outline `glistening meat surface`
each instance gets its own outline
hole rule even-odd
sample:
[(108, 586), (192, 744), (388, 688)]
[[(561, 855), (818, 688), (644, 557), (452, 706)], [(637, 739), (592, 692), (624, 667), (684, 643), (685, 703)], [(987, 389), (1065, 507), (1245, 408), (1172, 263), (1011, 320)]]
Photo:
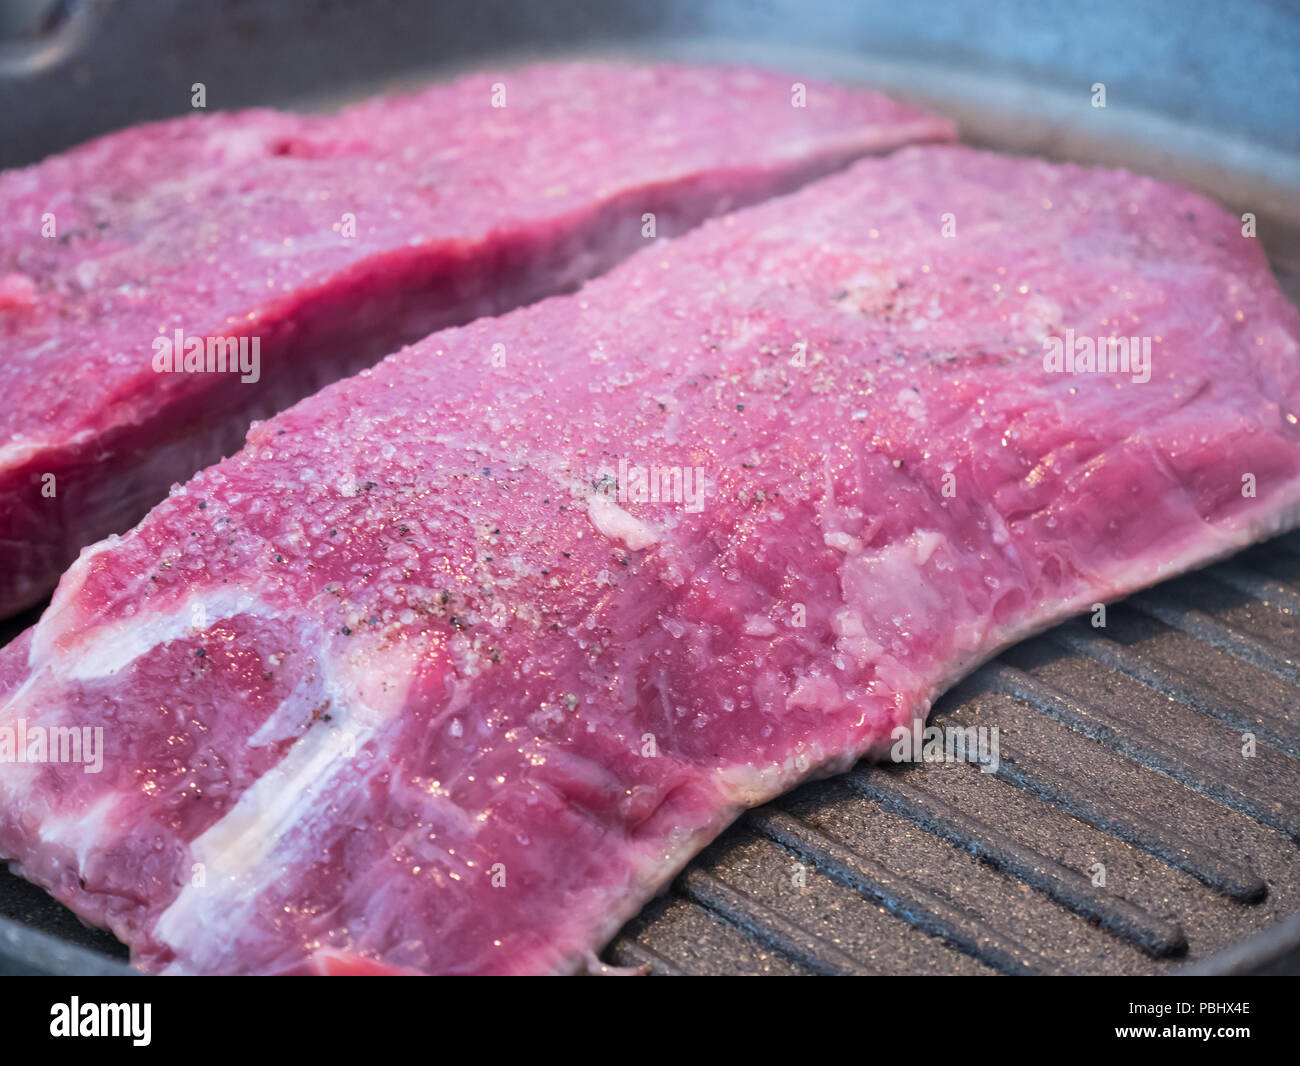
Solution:
[[(544, 972), (576, 968), (742, 808), (888, 747), (891, 729), (926, 714), (936, 693), (1000, 647), (1066, 616), (1295, 524), (1300, 513), (1297, 318), (1237, 221), (1199, 196), (1145, 179), (951, 148), (909, 149), (647, 250), (577, 294), (437, 334), (255, 428), (241, 453), (192, 479), (125, 536), (89, 548), (65, 577), (41, 623), (0, 654), (0, 725), (103, 726), (106, 762), (98, 775), (69, 764), (0, 764), (0, 851), (86, 919), (112, 927), (143, 968), (168, 972), (334, 972), (373, 968), (454, 973)], [(1151, 337), (1150, 375), (1047, 373), (1044, 340), (1075, 335)], [(704, 474), (703, 504), (638, 501), (642, 468)]]
[[(951, 138), (951, 125), (870, 92), (811, 83), (799, 108), (790, 77), (738, 69), (569, 63), (470, 76), (408, 97), (370, 101), (329, 117), (261, 111), (198, 116), (129, 129), (0, 177), (0, 586), (0, 618), (44, 597), (81, 547), (137, 521), (175, 483), (239, 447), (249, 424), (433, 331), (569, 289), (642, 246), (649, 214), (659, 236), (671, 236), (711, 215), (788, 190), (864, 155), (914, 141)], [(154, 342), (198, 342), (207, 367), (208, 339), (244, 338), (241, 370), (158, 374), (170, 355)], [(213, 347), (211, 366), (233, 365), (235, 353)]]

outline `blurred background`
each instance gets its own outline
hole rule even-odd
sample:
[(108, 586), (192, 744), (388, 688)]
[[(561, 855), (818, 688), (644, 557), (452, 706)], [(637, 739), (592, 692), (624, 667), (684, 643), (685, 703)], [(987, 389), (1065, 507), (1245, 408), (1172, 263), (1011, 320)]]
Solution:
[(871, 81), (919, 97), (959, 99), (968, 109), (1006, 108), (1014, 91), (1070, 95), (1087, 106), (1092, 83), (1107, 84), (1107, 115), (1147, 113), (1286, 155), (1294, 170), (1300, 148), (1300, 5), (1292, 0), (1243, 0), (1233, 3), (1192, 0), (1013, 0), (977, 3), (910, 0), (312, 0), (0, 0), (0, 167), (25, 163), (109, 129), (189, 110), (190, 84), (203, 81), (211, 108), (275, 105), (320, 106), (370, 89), (500, 58), (557, 53), (649, 53), (723, 59), (758, 59), (777, 66)]

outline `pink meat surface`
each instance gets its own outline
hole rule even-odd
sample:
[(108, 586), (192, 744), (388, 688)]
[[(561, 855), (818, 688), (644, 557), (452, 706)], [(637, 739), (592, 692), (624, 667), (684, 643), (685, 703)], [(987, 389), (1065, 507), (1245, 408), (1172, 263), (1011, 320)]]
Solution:
[[(103, 772), (68, 764), (0, 764), (0, 852), (83, 917), (115, 930), (144, 970), (194, 973), (399, 971), (526, 974), (574, 969), (745, 807), (889, 748), (891, 730), (925, 716), (938, 692), (1002, 647), (1081, 609), (1231, 552), (1300, 519), (1300, 316), (1280, 295), (1257, 243), (1203, 197), (1120, 171), (1089, 170), (951, 148), (915, 148), (650, 248), (576, 294), (434, 335), (252, 429), (245, 450), (180, 487), (133, 531), (84, 551), (39, 624), (0, 654), (0, 725), (103, 727)], [(1066, 332), (1152, 338), (1150, 374), (1047, 372), (1044, 340)], [(641, 500), (648, 468), (688, 477)]]
[[(82, 546), (134, 524), (173, 484), (239, 447), (249, 424), (431, 332), (572, 288), (645, 244), (643, 216), (653, 213), (658, 236), (671, 236), (712, 215), (782, 192), (867, 154), (917, 140), (951, 138), (950, 124), (862, 90), (809, 84), (805, 107), (792, 106), (791, 77), (746, 70), (574, 63), (476, 75), (405, 98), (374, 100), (329, 117), (263, 111), (204, 115), (130, 129), (0, 177), (0, 575), (0, 618), (44, 597)], [(159, 374), (154, 367), (155, 339), (174, 340), (178, 328), (184, 338), (257, 337), (258, 373)]]

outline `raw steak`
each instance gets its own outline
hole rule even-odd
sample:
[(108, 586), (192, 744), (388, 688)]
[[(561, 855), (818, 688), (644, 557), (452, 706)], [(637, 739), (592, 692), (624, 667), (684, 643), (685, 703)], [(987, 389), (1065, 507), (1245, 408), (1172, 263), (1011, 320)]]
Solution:
[[(915, 140), (951, 138), (951, 125), (869, 92), (812, 84), (798, 108), (790, 77), (752, 71), (588, 64), (542, 65), (495, 76), (480, 73), (408, 98), (374, 100), (329, 117), (258, 111), (177, 119), (108, 136), (33, 167), (0, 175), (0, 590), (0, 617), (40, 600), (82, 546), (129, 527), (175, 483), (239, 447), (249, 424), (433, 331), (571, 288), (643, 245), (647, 213), (660, 236), (675, 234), (711, 215), (793, 188), (863, 155)], [(219, 337), (245, 337), (242, 369), (173, 374), (166, 342), (183, 354), (186, 340), (204, 345), (203, 367), (228, 367), (235, 354), (204, 342)]]
[[(467, 974), (573, 970), (744, 807), (888, 749), (890, 730), (925, 716), (936, 694), (999, 648), (1068, 615), (1292, 526), (1300, 516), (1299, 321), (1236, 220), (1199, 196), (1120, 171), (1087, 170), (953, 148), (908, 149), (647, 250), (576, 294), (437, 334), (251, 430), (245, 450), (180, 487), (133, 531), (84, 551), (39, 624), (0, 655), (0, 725), (103, 727), (106, 759), (99, 775), (68, 763), (0, 765), (0, 852), (86, 919), (114, 929), (143, 969), (177, 973), (430, 971)], [(1044, 361), (1064, 333), (1150, 337), (1150, 372), (1048, 372)]]

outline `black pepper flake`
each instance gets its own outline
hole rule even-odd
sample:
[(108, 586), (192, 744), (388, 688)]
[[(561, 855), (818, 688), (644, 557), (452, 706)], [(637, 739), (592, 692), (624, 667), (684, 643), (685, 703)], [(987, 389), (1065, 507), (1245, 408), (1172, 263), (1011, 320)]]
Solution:
[(206, 657), (206, 649), (202, 648), (198, 648), (195, 653), (197, 657), (202, 658)]
[(347, 636), (351, 636), (352, 630), (347, 626), (342, 626), (341, 631), (342, 635)]
[(199, 509), (206, 509), (207, 505), (205, 501), (200, 501), (197, 505)]

